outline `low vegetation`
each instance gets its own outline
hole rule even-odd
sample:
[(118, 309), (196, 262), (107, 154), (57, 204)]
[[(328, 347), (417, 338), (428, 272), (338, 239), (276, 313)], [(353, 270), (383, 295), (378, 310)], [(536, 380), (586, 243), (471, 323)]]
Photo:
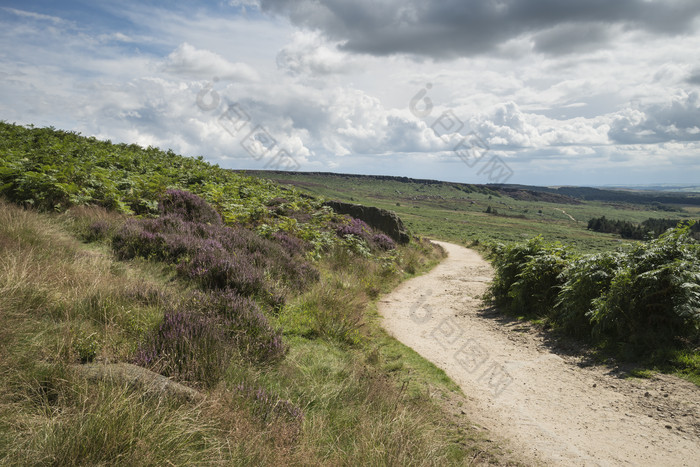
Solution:
[[(642, 240), (650, 238), (657, 238), (670, 228), (675, 227), (678, 223), (678, 219), (650, 218), (638, 224), (629, 221), (613, 220), (602, 217), (590, 219), (588, 223), (588, 229), (598, 232), (612, 233), (619, 234), (622, 238)], [(691, 227), (691, 233), (695, 239), (700, 239), (700, 224), (696, 222)]]
[(505, 311), (516, 315), (542, 319), (567, 334), (590, 341), (626, 359), (640, 360), (685, 374), (700, 382), (700, 244), (692, 237), (690, 224), (671, 229), (656, 239), (640, 243), (625, 250), (596, 254), (579, 254), (561, 244), (547, 242), (538, 236), (525, 243), (494, 246), (492, 258), (496, 273), (489, 292), (493, 302)]
[[(235, 172), (158, 149), (106, 142), (51, 128), (27, 128), (0, 122), (0, 397), (0, 464), (129, 464), (148, 465), (225, 464), (436, 465), (503, 460), (497, 448), (453, 422), (441, 399), (457, 389), (445, 374), (385, 334), (378, 323), (375, 301), (403, 280), (432, 268), (445, 253), (420, 236), (403, 246), (358, 219), (339, 215), (300, 189)], [(497, 272), (490, 296), (504, 311), (545, 321), (555, 329), (604, 349), (700, 380), (700, 246), (691, 234), (692, 224), (682, 225), (652, 240), (623, 245), (611, 234), (589, 231), (581, 219), (604, 215), (627, 222), (660, 224), (690, 218), (693, 207), (619, 206), (573, 199), (557, 192), (537, 193), (519, 188), (514, 199), (505, 188), (406, 180), (333, 178), (327, 186), (314, 176), (286, 174), (287, 179), (315, 194), (396, 210), (414, 231), (489, 249)], [(87, 363), (132, 362), (195, 389), (205, 397), (194, 402), (151, 393), (117, 380), (91, 381), (78, 368)], [(519, 241), (537, 232), (544, 234), (523, 243), (493, 243)]]
[[(2, 124), (0, 229), (0, 464), (137, 464), (141, 465), (230, 464), (349, 464), (410, 465), (462, 463), (471, 458), (491, 459), (496, 450), (452, 422), (438, 398), (456, 389), (445, 375), (387, 336), (379, 326), (372, 302), (399, 282), (436, 264), (444, 253), (419, 237), (404, 247), (360, 221), (340, 216), (296, 191), (151, 148), (111, 144), (51, 129), (34, 129)], [(90, 381), (78, 368), (85, 363), (132, 362), (199, 390), (207, 397), (199, 403), (148, 393), (117, 380)]]
[[(413, 232), (470, 246), (477, 246), (493, 242), (520, 242), (541, 234), (546, 241), (559, 241), (582, 253), (612, 251), (619, 247), (622, 241), (619, 235), (587, 229), (589, 219), (602, 217), (638, 224), (649, 219), (666, 218), (675, 225), (679, 220), (696, 219), (700, 213), (700, 197), (693, 193), (675, 193), (671, 194), (628, 192), (570, 187), (551, 188), (522, 186), (480, 185), (412, 179), (400, 177), (307, 173), (269, 172), (251, 172), (317, 196), (375, 206), (395, 211)], [(657, 203), (658, 199), (683, 203), (672, 205)], [(464, 177), (476, 176), (464, 165)]]

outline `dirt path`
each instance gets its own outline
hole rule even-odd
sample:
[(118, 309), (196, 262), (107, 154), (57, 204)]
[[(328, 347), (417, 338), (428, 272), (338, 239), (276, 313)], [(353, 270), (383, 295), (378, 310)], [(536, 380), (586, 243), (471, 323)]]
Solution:
[(700, 387), (674, 377), (663, 375), (649, 379), (625, 379), (609, 367), (589, 365), (583, 358), (567, 354), (550, 343), (546, 337), (527, 324), (505, 318), (485, 307), (480, 299), (492, 276), (492, 267), (475, 252), (453, 244), (437, 242), (447, 250), (449, 257), (429, 274), (408, 281), (382, 300), (379, 307), (384, 327), (399, 340), (442, 368), (463, 389), (471, 406), (464, 409), (470, 419), (506, 439), (512, 449), (521, 453), (528, 463), (562, 465), (603, 465), (700, 466)]
[(565, 215), (571, 220), (574, 222), (578, 222), (577, 221), (574, 217), (569, 214), (564, 210), (562, 209), (557, 209)]

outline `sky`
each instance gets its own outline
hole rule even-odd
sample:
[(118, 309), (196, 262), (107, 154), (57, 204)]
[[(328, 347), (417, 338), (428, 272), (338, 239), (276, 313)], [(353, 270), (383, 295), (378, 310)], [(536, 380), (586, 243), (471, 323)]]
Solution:
[(73, 1), (0, 1), (0, 121), (54, 127), (104, 139), (169, 149), (234, 169), (272, 169), (390, 175), (474, 183), (516, 183), (536, 185), (590, 185), (697, 184), (700, 180), (700, 3), (696, 0), (439, 0), (387, 0)]

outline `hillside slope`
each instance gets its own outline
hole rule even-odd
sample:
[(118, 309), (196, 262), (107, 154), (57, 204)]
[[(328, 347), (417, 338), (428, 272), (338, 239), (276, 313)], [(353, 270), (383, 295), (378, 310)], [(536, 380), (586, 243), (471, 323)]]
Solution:
[[(423, 272), (441, 260), (442, 251), (419, 239), (400, 247), (361, 222), (335, 214), (316, 200), (257, 178), (245, 176), (153, 148), (114, 144), (59, 131), (2, 124), (0, 149), (0, 321), (0, 464), (119, 464), (152, 465), (228, 464), (235, 465), (326, 464), (434, 465), (459, 464), (470, 458), (482, 462), (508, 462), (491, 443), (445, 412), (441, 396), (461, 397), (443, 373), (383, 333), (371, 308), (378, 297), (404, 279)], [(93, 368), (118, 363), (133, 363), (185, 385), (202, 396), (183, 400), (175, 395), (154, 393), (115, 372), (105, 379), (95, 378)]]

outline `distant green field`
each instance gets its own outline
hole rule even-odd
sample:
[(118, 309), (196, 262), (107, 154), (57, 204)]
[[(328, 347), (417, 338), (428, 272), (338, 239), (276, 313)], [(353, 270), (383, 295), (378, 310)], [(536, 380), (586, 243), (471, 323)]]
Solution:
[[(560, 241), (582, 251), (595, 251), (610, 250), (630, 241), (623, 241), (616, 235), (593, 232), (586, 229), (589, 218), (604, 216), (613, 219), (641, 222), (651, 217), (684, 219), (699, 216), (699, 206), (686, 206), (682, 212), (655, 211), (648, 205), (594, 201), (581, 201), (578, 205), (536, 200), (519, 200), (498, 193), (483, 185), (464, 185), (452, 183), (427, 183), (398, 178), (388, 179), (346, 175), (269, 172), (253, 172), (253, 174), (294, 186), (311, 194), (343, 201), (375, 206), (396, 211), (414, 234), (466, 244), (475, 241), (520, 241), (541, 234), (548, 240)], [(497, 214), (485, 213), (490, 206)]]

